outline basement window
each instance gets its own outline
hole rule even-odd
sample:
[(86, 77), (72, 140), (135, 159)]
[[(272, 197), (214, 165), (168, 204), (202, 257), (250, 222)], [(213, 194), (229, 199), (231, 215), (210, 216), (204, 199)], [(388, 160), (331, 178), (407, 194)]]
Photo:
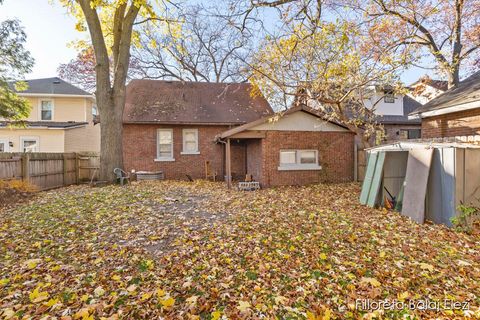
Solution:
[(280, 164), (278, 168), (279, 171), (300, 170), (319, 170), (322, 168), (318, 163), (318, 150), (280, 150)]

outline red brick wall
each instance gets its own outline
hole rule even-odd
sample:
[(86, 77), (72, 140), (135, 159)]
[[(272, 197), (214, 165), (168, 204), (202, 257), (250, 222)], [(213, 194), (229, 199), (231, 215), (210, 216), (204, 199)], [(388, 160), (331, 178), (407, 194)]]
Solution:
[[(353, 180), (353, 154), (354, 134), (341, 132), (315, 132), (267, 131), (265, 139), (256, 139), (240, 141), (232, 141), (232, 173), (238, 178), (243, 178), (247, 172), (253, 175), (254, 179), (261, 182), (264, 187), (279, 185), (300, 185), (324, 182), (340, 182)], [(124, 159), (124, 166), (127, 171), (136, 170), (156, 171), (160, 170), (164, 172), (166, 179), (186, 179), (186, 173), (195, 178), (204, 178), (204, 161), (209, 159), (220, 180), (224, 178), (224, 146), (213, 142), (216, 135), (228, 129), (226, 126), (175, 126), (136, 124), (125, 124), (123, 133)], [(280, 149), (315, 149), (319, 151), (319, 162), (322, 167), (321, 171), (278, 171)], [(157, 128), (173, 128), (173, 151), (175, 162), (157, 162), (153, 160), (156, 158)], [(182, 128), (198, 128), (200, 155), (180, 155), (183, 148)]]
[(476, 135), (480, 134), (480, 108), (469, 110), (422, 119), (422, 138), (448, 137), (461, 136)]
[[(349, 132), (307, 132), (285, 131), (268, 131), (266, 137), (263, 141), (262, 152), (264, 159), (263, 186), (292, 185), (301, 185), (312, 184), (322, 182), (344, 182), (353, 180), (354, 156), (354, 134)], [(319, 163), (323, 169), (316, 171), (312, 170), (296, 171), (278, 171), (280, 149), (314, 149), (318, 150), (319, 156)]]
[[(123, 146), (124, 166), (127, 171), (134, 169), (137, 171), (163, 171), (166, 179), (186, 179), (186, 174), (190, 175), (194, 178), (204, 178), (205, 174), (205, 168), (204, 164), (206, 160), (210, 161), (213, 169), (217, 171), (219, 179), (223, 179), (224, 173), (224, 146), (220, 144), (215, 144), (214, 139), (217, 134), (229, 129), (227, 126), (173, 126), (141, 124), (125, 124), (123, 134)], [(157, 128), (169, 128), (173, 129), (173, 154), (176, 161), (170, 162), (157, 162), (153, 160), (156, 158)], [(199, 155), (180, 155), (183, 148), (182, 128), (197, 128), (199, 133)], [(245, 168), (244, 148), (232, 148), (232, 168)]]

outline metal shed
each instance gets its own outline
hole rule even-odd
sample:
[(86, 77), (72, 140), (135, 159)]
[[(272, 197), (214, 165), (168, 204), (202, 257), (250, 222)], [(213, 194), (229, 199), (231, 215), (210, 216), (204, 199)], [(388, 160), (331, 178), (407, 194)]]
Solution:
[(372, 206), (383, 206), (385, 199), (391, 196), (395, 197), (396, 202), (395, 209), (396, 210), (420, 223), (427, 220), (451, 226), (451, 218), (457, 215), (457, 209), (460, 203), (478, 205), (480, 201), (480, 146), (475, 144), (456, 142), (399, 142), (393, 144), (378, 146), (368, 150), (368, 160), (366, 174), (360, 198), (360, 203)]

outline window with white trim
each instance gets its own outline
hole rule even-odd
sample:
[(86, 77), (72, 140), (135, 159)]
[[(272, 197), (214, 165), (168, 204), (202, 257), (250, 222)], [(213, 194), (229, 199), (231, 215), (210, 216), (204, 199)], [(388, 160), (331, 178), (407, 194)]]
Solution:
[(183, 139), (183, 149), (182, 154), (199, 154), (198, 131), (198, 129), (183, 129), (182, 133)]
[(48, 121), (54, 120), (53, 119), (53, 101), (51, 100), (41, 100), (40, 103), (40, 114), (41, 120)]
[(39, 150), (39, 141), (38, 137), (22, 137), (21, 140), (21, 148), (22, 152), (38, 152)]
[(278, 170), (319, 170), (322, 168), (318, 163), (318, 150), (312, 150), (308, 149), (306, 150), (280, 150), (280, 162)]
[(391, 89), (388, 89), (384, 90), (384, 102), (387, 103), (395, 103), (395, 95), (393, 90)]
[(157, 159), (155, 160), (164, 161), (172, 161), (174, 160), (173, 155), (173, 130), (171, 129), (158, 129), (157, 132)]

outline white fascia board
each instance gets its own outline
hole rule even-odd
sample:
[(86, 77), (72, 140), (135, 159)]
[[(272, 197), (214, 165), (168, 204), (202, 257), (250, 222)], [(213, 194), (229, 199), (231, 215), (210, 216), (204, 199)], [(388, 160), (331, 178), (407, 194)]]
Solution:
[[(467, 103), (453, 106), (435, 110), (428, 111), (420, 113), (421, 118), (425, 118), (451, 113), (480, 108), (480, 101), (475, 101)], [(410, 115), (409, 118), (410, 120)]]
[(81, 125), (66, 127), (58, 127), (52, 128), (54, 127), (47, 128), (50, 130), (65, 130), (79, 128), (84, 127), (87, 125), (85, 124)]

